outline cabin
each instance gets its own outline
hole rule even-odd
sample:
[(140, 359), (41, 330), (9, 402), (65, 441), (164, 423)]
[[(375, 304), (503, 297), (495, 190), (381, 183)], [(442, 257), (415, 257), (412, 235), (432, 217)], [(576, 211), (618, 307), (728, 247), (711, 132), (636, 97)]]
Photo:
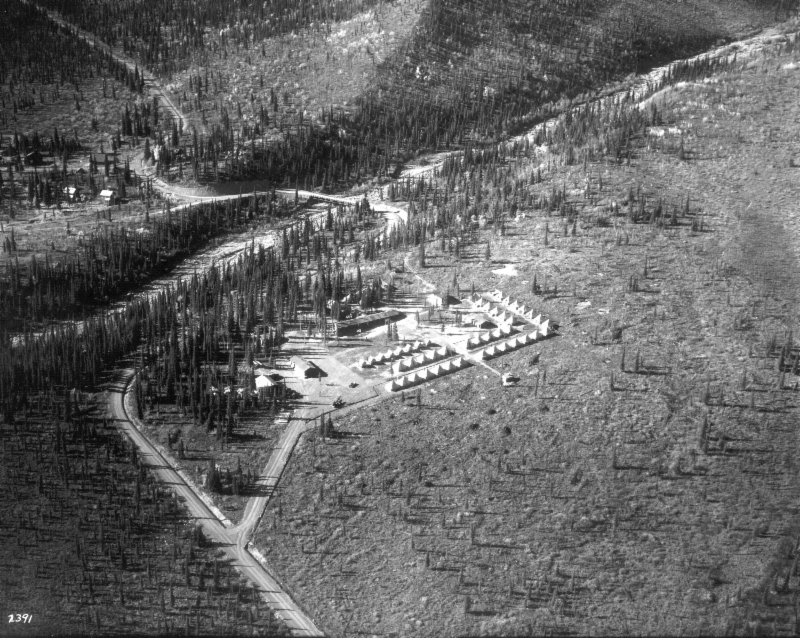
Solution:
[(301, 378), (315, 378), (321, 376), (321, 370), (313, 363), (306, 360), (299, 356), (293, 356), (290, 361), (294, 369)]
[(453, 295), (441, 290), (434, 290), (434, 291), (427, 293), (425, 299), (427, 307), (447, 307), (453, 305), (460, 305), (461, 301)]
[(67, 201), (72, 203), (80, 201), (81, 192), (79, 188), (75, 187), (64, 187), (63, 192)]
[(386, 311), (370, 314), (364, 314), (351, 319), (341, 320), (336, 322), (336, 335), (341, 336), (349, 334), (355, 334), (373, 329), (377, 327), (385, 326), (387, 322), (392, 323), (400, 320), (405, 316), (402, 312), (395, 310), (388, 310)]
[(99, 195), (105, 204), (109, 206), (114, 206), (117, 202), (117, 198), (115, 190), (106, 189), (101, 191)]
[(114, 156), (106, 153), (91, 153), (90, 158), (98, 172), (103, 172), (107, 177), (109, 174), (109, 170), (114, 160)]

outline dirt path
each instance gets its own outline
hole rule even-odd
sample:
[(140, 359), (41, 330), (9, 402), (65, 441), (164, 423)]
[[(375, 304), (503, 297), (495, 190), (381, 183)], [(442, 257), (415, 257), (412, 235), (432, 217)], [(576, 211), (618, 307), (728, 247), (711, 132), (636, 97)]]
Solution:
[(341, 418), (351, 412), (390, 399), (394, 395), (380, 392), (380, 388), (376, 385), (377, 395), (358, 403), (349, 405), (335, 411), (317, 408), (307, 408), (292, 416), (288, 426), (281, 436), (258, 480), (258, 485), (267, 491), (265, 495), (251, 498), (248, 502), (241, 520), (237, 525), (229, 530), (240, 547), (245, 547), (250, 540), (266, 508), (278, 485), (293, 452), (302, 435), (316, 427), (318, 418), (324, 414), (334, 414), (337, 419)]

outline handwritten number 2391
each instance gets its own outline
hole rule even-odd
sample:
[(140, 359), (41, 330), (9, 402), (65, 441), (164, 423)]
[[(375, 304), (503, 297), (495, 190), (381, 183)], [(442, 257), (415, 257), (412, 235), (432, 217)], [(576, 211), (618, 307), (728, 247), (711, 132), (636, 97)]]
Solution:
[(32, 620), (32, 614), (10, 614), (8, 622), (11, 623), (30, 623)]

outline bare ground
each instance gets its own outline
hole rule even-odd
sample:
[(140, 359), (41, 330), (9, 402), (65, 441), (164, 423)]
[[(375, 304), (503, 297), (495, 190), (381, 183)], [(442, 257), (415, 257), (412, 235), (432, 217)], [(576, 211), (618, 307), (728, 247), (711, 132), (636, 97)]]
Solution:
[[(516, 388), (503, 388), (480, 367), (423, 385), (421, 408), (398, 399), (352, 415), (336, 426), (346, 434), (333, 442), (304, 441), (258, 531), (257, 544), (332, 636), (354, 631), (392, 635), (507, 635), (549, 631), (610, 634), (793, 633), (792, 596), (799, 584), (790, 567), (797, 536), (796, 375), (777, 373), (777, 350), (766, 350), (772, 335), (780, 347), (796, 324), (798, 170), (789, 164), (796, 153), (799, 75), (789, 56), (758, 62), (709, 82), (672, 90), (656, 101), (667, 126), (680, 129), (686, 151), (684, 160), (677, 159), (679, 136), (655, 138), (629, 166), (589, 164), (590, 194), (581, 204), (583, 224), (575, 237), (561, 237), (559, 222), (533, 210), (492, 243), (492, 270), (513, 263), (518, 276), (490, 274), (486, 263), (433, 255), (437, 267), (421, 271), (425, 278), (445, 287), (458, 267), (462, 287), (497, 288), (561, 320), (562, 335), (535, 348), (542, 357), (533, 367), (530, 347), (489, 362), (498, 371), (515, 371), (523, 380)], [(616, 246), (614, 230), (587, 222), (639, 185), (647, 196), (680, 206), (690, 195), (690, 212), (674, 229), (620, 223), (629, 240)], [(566, 184), (571, 200), (580, 200), (586, 177), (582, 168), (569, 168), (541, 187)], [(534, 275), (548, 283), (546, 299), (529, 292)], [(627, 326), (621, 343), (610, 342), (612, 322)], [(639, 293), (626, 290), (630, 275), (639, 277)], [(689, 229), (692, 218), (704, 221), (702, 233)], [(550, 222), (549, 246), (543, 244), (544, 222)]]

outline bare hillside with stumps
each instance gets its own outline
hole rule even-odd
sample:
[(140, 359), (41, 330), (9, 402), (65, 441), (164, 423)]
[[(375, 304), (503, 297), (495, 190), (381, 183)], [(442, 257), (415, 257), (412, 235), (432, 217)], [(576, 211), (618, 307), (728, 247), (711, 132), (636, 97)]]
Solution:
[(629, 2), (622, 0), (487, 3), (422, 0), (302, 3), (9, 1), (0, 13), (0, 496), (6, 514), (0, 527), (0, 616), (7, 635), (251, 635), (274, 636), (794, 635), (797, 631), (800, 482), (795, 457), (800, 359), (797, 343), (800, 165), (800, 20), (795, 2)]

